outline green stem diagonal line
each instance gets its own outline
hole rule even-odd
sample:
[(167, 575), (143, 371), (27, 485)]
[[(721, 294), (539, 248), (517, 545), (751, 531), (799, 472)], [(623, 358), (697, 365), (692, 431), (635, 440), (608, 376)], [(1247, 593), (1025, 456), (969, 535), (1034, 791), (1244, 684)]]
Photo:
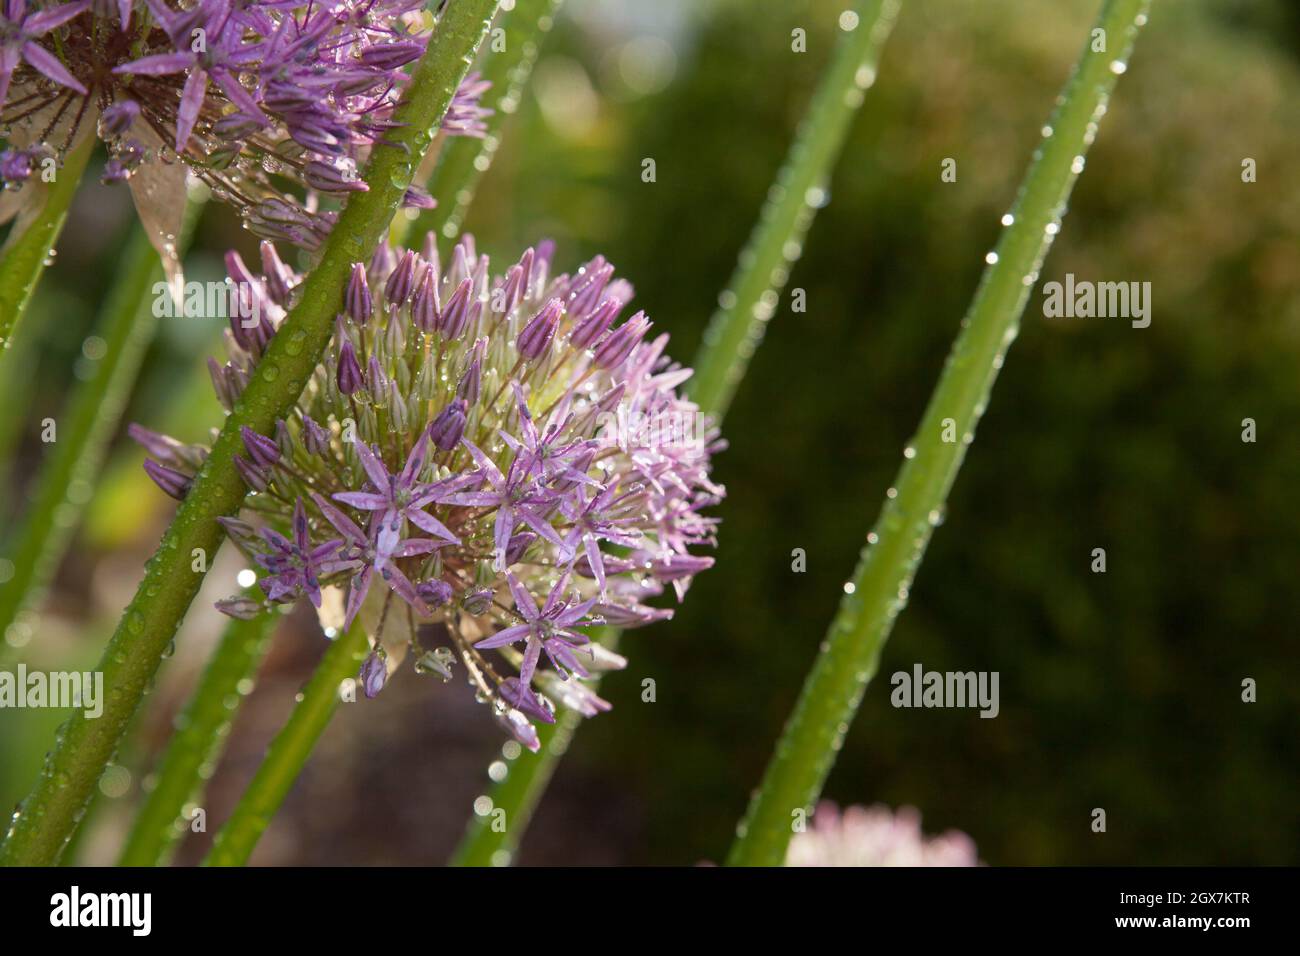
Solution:
[(97, 140), (87, 129), (68, 152), (52, 183), (47, 186), (41, 207), (28, 222), (21, 212), (0, 252), (0, 356), (7, 351), (16, 327), (25, 312), (40, 277), (61, 231), (73, 199)]
[(437, 203), (436, 208), (422, 211), (409, 228), (416, 237), (432, 230), (445, 239), (454, 239), (459, 232), (479, 182), (490, 166), (501, 141), (501, 130), (507, 119), (517, 111), (521, 97), (546, 35), (563, 0), (517, 0), (513, 10), (502, 10), (498, 25), (480, 57), (482, 79), (490, 82), (493, 114), (486, 119), (487, 130), (481, 139), (472, 137), (448, 137), (438, 157), (430, 183), (430, 193)]
[[(814, 194), (823, 189), (840, 154), (853, 117), (875, 79), (879, 58), (896, 22), (899, 6), (898, 0), (858, 0), (839, 18), (840, 39), (816, 90), (767, 201), (739, 259), (738, 266), (720, 300), (723, 305), (710, 322), (687, 389), (704, 414), (721, 421), (758, 345), (802, 240), (821, 204)], [(566, 710), (555, 724), (539, 727), (540, 751), (508, 762), (507, 777), (488, 788), (491, 813), (474, 815), (451, 861), (457, 866), (507, 865), (513, 858), (558, 763), (583, 718)], [(497, 810), (504, 810), (505, 828), (494, 828)], [(618, 640), (613, 631), (603, 642)]]
[[(481, 140), (470, 137), (448, 137), (443, 144), (431, 183), (431, 192), (438, 201), (437, 209), (423, 213), (413, 224), (399, 215), (390, 230), (390, 240), (399, 244), (412, 229), (417, 234), (436, 229), (449, 238), (454, 236), (473, 196), (476, 185), (490, 163), (499, 143), (500, 130), (507, 116), (513, 113), (561, 0), (519, 0), (512, 11), (501, 10), (496, 27), (504, 31), (501, 48), (486, 50), (481, 74), (497, 93), (486, 136)], [(219, 838), (209, 862), (218, 865), (235, 865), (245, 861), (279, 806), (335, 709), (310, 702), (311, 688), (291, 719), (300, 727), (311, 725), (311, 733), (294, 732), (287, 725), (274, 746), (275, 763), (256, 776), (241, 799), (238, 810)], [(356, 668), (353, 662), (333, 673), (333, 679), (311, 685), (322, 701)], [(549, 741), (556, 728), (545, 727), (538, 731)], [(339, 662), (339, 658), (327, 657), (322, 669)], [(572, 720), (567, 714), (560, 721)]]
[[(0, 661), (6, 657), (6, 649), (26, 645), (33, 625), (23, 620), (25, 610), (37, 601), (62, 559), (89, 495), (89, 490), (102, 465), (109, 440), (118, 425), (158, 322), (152, 308), (152, 287), (163, 276), (158, 257), (143, 230), (136, 227), (116, 270), (116, 278), (106, 300), (94, 332), (103, 342), (103, 356), (96, 361), (92, 376), (75, 387), (58, 422), (58, 436), (33, 483), (34, 493), (12, 533), (7, 536), (0, 554), (12, 576), (0, 588)], [(198, 213), (195, 205), (185, 219), (191, 224)]]
[[(574, 735), (584, 719), (578, 712), (566, 709), (558, 713), (555, 724), (543, 724), (537, 728), (539, 747), (537, 753), (514, 753), (513, 748), (505, 752), (507, 769), (505, 777), (493, 784), (486, 795), (488, 799), (470, 818), (464, 835), (451, 860), (451, 865), (469, 867), (505, 866), (511, 863), (561, 758), (566, 753)], [(611, 650), (617, 647), (620, 635), (617, 629), (606, 627), (596, 640)], [(591, 682), (594, 689), (600, 682), (596, 679)]]
[(881, 650), (907, 598), (915, 574), (986, 404), (1061, 218), (1119, 74), (1123, 73), (1140, 27), (1145, 23), (1149, 0), (1106, 0), (1080, 59), (1046, 128), (1001, 235), (925, 412), (840, 605), (729, 854), (728, 865), (782, 865), (797, 814), (811, 811), (867, 686), (877, 668)]
[(176, 729), (158, 766), (154, 785), (139, 811), (118, 863), (123, 866), (155, 866), (165, 863), (187, 823), (186, 808), (202, 791), (203, 784), (221, 755), (240, 700), (249, 693), (279, 616), (265, 613), (251, 620), (231, 620), (200, 679), (197, 689), (176, 724)]
[(418, 61), (394, 118), (396, 127), (387, 135), (392, 144), (374, 148), (363, 174), (370, 190), (352, 194), (322, 250), (320, 261), (304, 282), (300, 300), (275, 335), (149, 563), (144, 578), (106, 650), (101, 666), (107, 699), (103, 714), (95, 721), (76, 715), (61, 729), (59, 739), (31, 794), (14, 816), (0, 854), (0, 864), (52, 865), (76, 826), (104, 766), (112, 756), (202, 580), (203, 572), (193, 570), (199, 553), (208, 556), (201, 566), (209, 566), (224, 537), (216, 518), (236, 512), (247, 491), (234, 465), (242, 425), (266, 435), (291, 411), (327, 345), (352, 262), (367, 260), (390, 222), (494, 14), (497, 0), (458, 0), (448, 6), (424, 55)]
[(773, 314), (792, 265), (802, 251), (802, 240), (827, 192), (828, 182), (854, 116), (868, 88), (874, 84), (880, 55), (896, 21), (899, 0), (858, 0), (838, 18), (841, 38), (806, 112), (783, 167), (779, 171), (726, 290), (719, 296), (719, 307), (706, 328), (688, 391), (702, 409), (725, 409), (739, 384)]
[(227, 822), (218, 833), (204, 866), (241, 866), (246, 863), (262, 834), (285, 799), (340, 702), (341, 684), (356, 675), (361, 662), (369, 651), (369, 638), (363, 626), (359, 622), (332, 642), (296, 704), (290, 718), (271, 743), (266, 756)]

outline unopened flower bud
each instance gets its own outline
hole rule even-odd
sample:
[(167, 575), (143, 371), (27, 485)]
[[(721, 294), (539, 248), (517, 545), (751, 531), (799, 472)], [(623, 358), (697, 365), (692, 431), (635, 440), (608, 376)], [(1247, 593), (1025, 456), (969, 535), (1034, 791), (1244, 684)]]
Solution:
[(553, 339), (564, 311), (563, 303), (559, 299), (551, 298), (518, 335), (516, 344), (520, 357), (527, 361), (534, 361), (544, 356)]
[(352, 320), (359, 325), (365, 325), (371, 317), (373, 312), (373, 301), (368, 284), (365, 266), (358, 261), (352, 265), (351, 273), (346, 291), (345, 302), (347, 313)]
[(386, 656), (382, 650), (377, 648), (368, 655), (363, 662), (359, 671), (358, 677), (361, 682), (365, 696), (370, 699), (375, 698), (383, 688), (387, 680), (387, 673)]
[(441, 451), (449, 451), (459, 444), (464, 433), (468, 410), (468, 403), (463, 399), (458, 398), (449, 403), (434, 419), (429, 427), (429, 437)]
[(192, 477), (176, 470), (157, 463), (151, 459), (147, 459), (144, 464), (144, 469), (151, 479), (168, 495), (178, 500), (183, 500), (192, 483)]

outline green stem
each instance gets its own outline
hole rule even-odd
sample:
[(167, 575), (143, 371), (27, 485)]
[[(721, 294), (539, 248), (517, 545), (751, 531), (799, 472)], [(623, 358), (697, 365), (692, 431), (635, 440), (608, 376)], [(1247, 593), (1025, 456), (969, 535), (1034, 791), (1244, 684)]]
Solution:
[(1148, 0), (1107, 0), (1097, 22), (1110, 52), (1094, 52), (1091, 36), (1034, 156), (1005, 229), (990, 261), (914, 438), (830, 628), (728, 857), (729, 865), (780, 865), (784, 859), (796, 813), (811, 811), (864, 692), (877, 667), (881, 649), (906, 601), (910, 586), (987, 401), (1060, 220), (1119, 73), (1123, 71), (1140, 26), (1145, 23)]
[(826, 194), (832, 169), (841, 151), (852, 118), (875, 79), (880, 54), (893, 28), (899, 5), (898, 0), (856, 0), (838, 21), (842, 36), (807, 111), (786, 160), (775, 181), (728, 286), (719, 299), (720, 306), (707, 326), (688, 391), (702, 408), (723, 409), (729, 404), (766, 329), (792, 266), (802, 251), (802, 240)]
[[(563, 0), (519, 0), (512, 11), (502, 11), (498, 22), (505, 31), (505, 50), (488, 52), (482, 71), (483, 78), (492, 82), (495, 98), (486, 136), (481, 140), (469, 137), (448, 137), (431, 180), (431, 193), (439, 203), (436, 209), (423, 212), (413, 223), (399, 215), (390, 231), (391, 240), (399, 244), (410, 231), (418, 235), (434, 230), (451, 239), (456, 235), (478, 183), (499, 146), (500, 129), (508, 115), (513, 113), (538, 55), (541, 40), (551, 27), (553, 16)], [(571, 734), (576, 719), (565, 713), (557, 725), (540, 728), (544, 754), (549, 754)], [(512, 816), (521, 835), (534, 804), (523, 805)], [(257, 805), (268, 802), (250, 786), (243, 799)], [(297, 757), (294, 773), (304, 764), (307, 754)], [(253, 843), (260, 835), (260, 829), (249, 837)], [(315, 737), (301, 741), (310, 747)], [(243, 852), (245, 858), (252, 848), (252, 842)], [(271, 812), (280, 804), (275, 800)], [(534, 788), (539, 798), (541, 788)]]
[(23, 646), (29, 637), (30, 625), (19, 620), (22, 635), (12, 635), (9, 629), (40, 596), (61, 561), (88, 497), (86, 493), (101, 469), (108, 443), (121, 419), (145, 353), (158, 325), (152, 309), (152, 286), (162, 277), (157, 254), (142, 229), (137, 228), (129, 241), (95, 330), (105, 344), (104, 356), (95, 363), (93, 376), (75, 387), (59, 423), (59, 435), (34, 483), (35, 492), (13, 533), (6, 539), (3, 560), (11, 562), (12, 576), (0, 591), (0, 633), (9, 639), (0, 643), (0, 659), (4, 659), (6, 646)]
[(78, 821), (99, 776), (117, 746), (201, 582), (206, 571), (224, 538), (217, 517), (235, 513), (247, 492), (233, 464), (241, 448), (241, 425), (266, 435), (291, 411), (327, 345), (352, 262), (367, 260), (391, 220), (440, 119), (466, 72), (495, 10), (497, 0), (459, 0), (448, 7), (427, 50), (415, 68), (388, 138), (396, 145), (375, 147), (363, 174), (370, 190), (352, 194), (322, 251), (321, 260), (304, 282), (301, 298), (274, 337), (164, 537), (101, 662), (108, 703), (98, 721), (76, 715), (61, 729), (59, 741), (29, 797), (13, 819), (6, 842), (0, 847), (0, 864), (53, 864)]
[(177, 731), (171, 739), (156, 772), (156, 782), (140, 810), (118, 863), (124, 866), (155, 866), (165, 863), (171, 849), (189, 821), (185, 817), (186, 808), (201, 792), (203, 784), (219, 759), (239, 705), (259, 669), (279, 616), (266, 613), (250, 621), (234, 620), (229, 623), (187, 707), (177, 721)]
[(549, 31), (562, 0), (517, 0), (513, 10), (502, 11), (497, 24), (503, 31), (504, 48), (498, 51), (491, 44), (482, 56), (482, 78), (493, 83), (490, 92), (494, 113), (486, 119), (487, 131), (483, 138), (449, 137), (438, 157), (430, 185), (430, 193), (437, 202), (436, 208), (422, 211), (410, 226), (410, 232), (419, 237), (432, 230), (446, 239), (454, 239), (458, 233), (480, 180), (489, 167), (500, 144), (500, 131), (507, 118), (517, 111), (521, 96), (538, 56), (541, 43)]
[[(845, 140), (850, 121), (862, 100), (862, 92), (874, 82), (876, 66), (897, 14), (898, 0), (858, 0), (851, 8), (858, 18), (852, 30), (844, 30), (789, 152), (722, 299), (727, 305), (713, 316), (693, 365), (696, 371), (687, 388), (703, 413), (721, 421), (756, 349), (771, 309), (756, 314), (766, 293), (776, 296), (784, 285), (793, 256), (788, 254), (791, 244), (799, 244), (811, 224), (818, 204), (809, 202), (809, 192), (826, 184)], [(566, 712), (558, 728), (541, 727), (542, 749), (535, 755), (522, 755), (488, 793), (494, 809), (504, 809), (507, 826), (503, 832), (492, 829), (492, 817), (474, 816), (452, 860), (453, 865), (478, 866), (509, 863), (580, 719)]]
[[(470, 818), (466, 832), (451, 859), (451, 865), (470, 867), (503, 866), (510, 864), (560, 759), (566, 751), (583, 718), (575, 711), (563, 710), (555, 723), (538, 727), (540, 749), (534, 753), (525, 752), (508, 761), (505, 777), (493, 784), (487, 795), (491, 802), (489, 813), (477, 813)], [(594, 639), (611, 649), (617, 646), (620, 632), (613, 628), (604, 628), (602, 634)], [(504, 810), (504, 828), (495, 828), (497, 810)], [(598, 685), (598, 678), (592, 681), (593, 688)]]
[(21, 212), (0, 252), (0, 353), (8, 349), (15, 329), (25, 311), (65, 221), (67, 214), (96, 142), (96, 136), (83, 129), (78, 140), (67, 154), (51, 185), (38, 187), (34, 185), (26, 188), (45, 188), (45, 197), (41, 207), (30, 221), (25, 221)]
[(331, 644), (303, 692), (288, 721), (270, 745), (266, 756), (229, 819), (217, 835), (204, 866), (240, 866), (246, 863), (260, 837), (283, 802), (338, 705), (342, 683), (354, 677), (369, 648), (369, 637), (359, 622)]

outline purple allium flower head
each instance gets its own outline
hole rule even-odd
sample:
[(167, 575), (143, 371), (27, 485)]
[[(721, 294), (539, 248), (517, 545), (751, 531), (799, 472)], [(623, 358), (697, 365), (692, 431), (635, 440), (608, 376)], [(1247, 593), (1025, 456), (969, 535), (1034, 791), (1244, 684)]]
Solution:
[[(164, 172), (178, 156), (222, 200), (231, 203), (258, 236), (316, 249), (336, 219), (335, 212), (319, 208), (314, 193), (340, 195), (368, 188), (356, 172), (396, 123), (394, 112), (408, 82), (407, 68), (426, 49), (428, 17), (409, 0), (325, 0), (70, 0), (1, 0), (0, 5), (0, 123), (12, 129), (12, 147), (43, 140), (55, 155), (65, 155), (85, 124), (92, 124), (109, 151), (104, 180), (128, 182), (160, 252), (179, 228), (186, 177), (160, 174), (138, 189), (133, 176), (145, 164)], [(490, 85), (473, 73), (459, 87), (440, 127), (449, 136), (482, 136), (488, 111), (479, 102)], [(17, 185), (26, 179), (21, 163), (0, 161), (0, 185)], [(171, 269), (179, 268), (173, 253), (163, 252)]]
[(883, 805), (846, 807), (842, 812), (832, 803), (824, 801), (817, 807), (812, 827), (793, 836), (787, 852), (786, 866), (847, 867), (974, 867), (980, 865), (975, 845), (969, 835), (952, 829), (937, 837), (926, 837), (921, 830), (921, 815), (914, 808), (904, 807), (895, 812)]
[[(666, 335), (647, 341), (648, 318), (641, 314), (610, 330), (623, 302), (612, 267), (599, 257), (572, 275), (550, 277), (553, 246), (545, 241), (494, 276), (468, 235), (442, 260), (430, 238), (419, 253), (383, 247), (354, 267), (325, 357), (304, 387), (297, 408), (276, 425), (275, 440), (249, 431), (236, 465), (252, 491), (242, 518), (222, 522), (235, 544), (268, 573), (260, 581), (269, 603), (310, 599), (327, 628), (363, 627), (375, 648), (360, 682), (373, 688), (409, 654), (418, 663), (432, 654), (415, 643), (420, 625), (438, 623), (477, 690), (506, 730), (526, 746), (537, 740), (533, 723), (552, 721), (557, 704), (591, 717), (609, 706), (580, 681), (589, 673), (625, 663), (593, 642), (586, 631), (600, 623), (632, 628), (671, 618), (673, 609), (653, 606), (671, 587), (681, 599), (693, 577), (710, 567), (717, 521), (705, 514), (725, 493), (710, 477), (711, 456), (722, 447), (716, 430), (677, 390), (691, 373), (665, 357)], [(302, 279), (264, 248), (260, 276), (232, 256), (231, 270), (267, 314), (267, 324), (227, 336), (228, 362), (214, 367), (213, 381), (224, 404), (231, 408), (279, 325), (287, 296)], [(141, 430), (139, 437), (169, 493), (181, 493), (205, 451)], [(445, 673), (445, 662), (416, 668), (421, 673)]]

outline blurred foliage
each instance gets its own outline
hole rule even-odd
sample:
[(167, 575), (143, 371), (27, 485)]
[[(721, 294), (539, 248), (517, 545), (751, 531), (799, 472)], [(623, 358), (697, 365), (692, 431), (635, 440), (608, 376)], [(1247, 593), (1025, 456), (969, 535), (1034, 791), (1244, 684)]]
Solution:
[[(1036, 292), (938, 534), (827, 789), (836, 801), (917, 805), (929, 830), (965, 829), (990, 863), (1297, 863), (1300, 843), (1295, 570), (1300, 564), (1300, 442), (1300, 195), (1293, 173), (1300, 165), (1300, 18), (1288, 2), (1158, 3), (1093, 151), (1042, 278), (1151, 281), (1155, 316), (1146, 330), (1117, 319), (1044, 319)], [(806, 289), (808, 312), (792, 315), (787, 291), (729, 417), (717, 475), (728, 487), (717, 567), (699, 578), (674, 622), (628, 636), (629, 669), (605, 684), (616, 710), (582, 728), (523, 849), (525, 863), (599, 859), (671, 863), (720, 858), (792, 703), (929, 393), (1052, 102), (1095, 14), (1096, 1), (960, 3), (909, 0), (789, 287)], [(827, 57), (840, 4), (815, 0), (644, 4), (570, 0), (466, 225), (497, 259), (552, 234), (564, 269), (599, 251), (618, 265), (680, 360), (689, 360)], [(419, 708), (397, 688), (330, 732), (281, 833), (311, 834), (296, 850), (268, 835), (270, 860), (325, 862), (432, 862), (452, 843), (498, 741), (488, 716), (472, 706)], [(39, 453), (39, 419), (63, 397), (126, 219), (119, 195), (103, 189), (76, 209), (60, 259), (38, 296), (43, 332), (20, 477)], [(117, 610), (85, 573), (129, 539), (115, 575), (124, 602), (169, 505), (138, 477), (139, 453), (123, 444), (83, 544), (70, 559), (55, 606), (74, 619)], [(165, 322), (130, 416), (193, 440), (218, 420), (201, 367), (216, 326)], [(1002, 714), (890, 708), (888, 676), (919, 662), (931, 670), (998, 670)], [(225, 247), (254, 248), (227, 213), (209, 209), (188, 268), (216, 274)], [(288, 699), (264, 702), (236, 773), (246, 776)], [(16, 773), (9, 722), (0, 726), (0, 777)], [(283, 695), (306, 675), (307, 652), (292, 675), (270, 685)], [(1259, 703), (1240, 702), (1242, 678), (1259, 681)], [(1108, 833), (1090, 832), (1092, 808), (1107, 809)], [(808, 30), (808, 53), (790, 52), (792, 29)], [(957, 183), (939, 181), (943, 158), (958, 160)], [(1241, 182), (1242, 158), (1258, 161), (1258, 183)], [(1088, 570), (1095, 547), (1107, 549), (1106, 574)], [(791, 573), (793, 548), (808, 552), (808, 572)], [(415, 696), (445, 692), (401, 674)], [(657, 702), (641, 703), (641, 680), (655, 678)], [(1258, 422), (1258, 442), (1240, 441), (1245, 417)], [(640, 181), (645, 157), (656, 159), (657, 182)], [(439, 836), (411, 836), (434, 813)]]
[[(1043, 279), (1150, 280), (1155, 321), (1143, 331), (1115, 319), (1044, 320), (1037, 293), (938, 535), (827, 790), (841, 802), (914, 803), (934, 831), (954, 825), (973, 834), (990, 863), (1296, 863), (1297, 837), (1296, 591), (1290, 585), (1300, 552), (1297, 360), (1300, 355), (1300, 194), (1295, 187), (1298, 73), (1286, 41), (1287, 5), (1258, 5), (1250, 21), (1192, 3), (1157, 7), (1102, 131)], [(615, 713), (584, 728), (571, 761), (596, 761), (612, 781), (633, 773), (646, 825), (631, 858), (667, 863), (720, 857), (791, 704), (936, 375), (1043, 122), (1091, 21), (1095, 4), (908, 3), (790, 286), (807, 290), (808, 313), (790, 314), (788, 290), (726, 425), (731, 448), (717, 466), (729, 490), (717, 569), (699, 578), (673, 623), (629, 637), (630, 670), (609, 681)], [(512, 141), (469, 225), (494, 241), (560, 216), (584, 254), (599, 248), (638, 284), (640, 305), (674, 336), (673, 355), (687, 359), (786, 146), (831, 41), (832, 4), (771, 5), (756, 28), (752, 4), (722, 4), (663, 93), (623, 104), (605, 53), (570, 33), (568, 51), (602, 95), (599, 121), (580, 139), (532, 130)], [(890, 708), (888, 675), (918, 661), (928, 669), (1000, 671), (1002, 716)], [(809, 53), (790, 53), (790, 29), (809, 29)], [(1241, 703), (1240, 680), (1259, 680), (1260, 703)], [(638, 181), (640, 158), (656, 158), (658, 183)], [(1108, 550), (1107, 574), (1089, 573), (1092, 548)], [(1109, 833), (1091, 833), (1090, 811), (1107, 808)], [(1241, 183), (1241, 160), (1257, 159), (1259, 183)], [(807, 549), (808, 573), (791, 573), (791, 549)], [(940, 183), (940, 162), (957, 158), (958, 182)], [(642, 678), (657, 680), (657, 703), (640, 703)], [(1258, 421), (1258, 443), (1240, 441), (1244, 417)]]

